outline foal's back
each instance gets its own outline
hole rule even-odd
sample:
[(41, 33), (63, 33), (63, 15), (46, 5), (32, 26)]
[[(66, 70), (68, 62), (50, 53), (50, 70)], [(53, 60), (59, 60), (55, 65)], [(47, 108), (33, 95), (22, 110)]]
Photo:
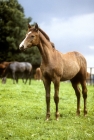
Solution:
[(65, 80), (69, 80), (73, 78), (77, 75), (79, 74), (80, 75), (86, 78), (87, 64), (85, 59), (80, 53), (76, 52), (68, 52), (70, 53), (65, 53), (67, 54), (62, 55), (63, 59), (63, 72), (62, 79)]

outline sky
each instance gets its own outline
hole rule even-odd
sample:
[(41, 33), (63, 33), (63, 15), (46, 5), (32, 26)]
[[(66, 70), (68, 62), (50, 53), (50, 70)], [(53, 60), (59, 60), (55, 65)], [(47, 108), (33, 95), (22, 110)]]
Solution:
[(44, 30), (48, 35), (50, 38), (50, 39), (55, 45), (56, 50), (61, 51), (59, 52), (66, 53), (72, 51), (77, 51), (84, 55), (87, 61), (87, 66), (90, 67), (94, 67), (94, 0), (18, 0), (18, 1), (22, 6), (24, 9), (24, 13), (26, 17), (31, 17), (32, 19), (32, 23), (37, 22), (40, 28)]

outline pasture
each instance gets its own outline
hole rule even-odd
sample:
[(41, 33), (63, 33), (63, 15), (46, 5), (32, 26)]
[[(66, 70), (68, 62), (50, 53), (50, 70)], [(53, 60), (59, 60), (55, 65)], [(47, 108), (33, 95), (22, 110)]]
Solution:
[(49, 121), (45, 121), (46, 106), (45, 97), (45, 92), (44, 88), (43, 83), (38, 81), (32, 80), (30, 85), (22, 83), (22, 80), (19, 80), (19, 84), (13, 84), (12, 80), (8, 79), (6, 84), (2, 84), (0, 80), (0, 140), (53, 140), (93, 140), (94, 138), (94, 86), (87, 86), (88, 90), (87, 106), (88, 112), (87, 116), (85, 118), (83, 115), (83, 99), (81, 95), (81, 113), (80, 117), (76, 116), (76, 97), (73, 89), (70, 83), (63, 82), (62, 81), (60, 85), (59, 98), (60, 96), (59, 104), (59, 108), (60, 116), (59, 121), (56, 121), (55, 114), (55, 105), (53, 97), (54, 93), (53, 83), (52, 85), (51, 83), (51, 116)]

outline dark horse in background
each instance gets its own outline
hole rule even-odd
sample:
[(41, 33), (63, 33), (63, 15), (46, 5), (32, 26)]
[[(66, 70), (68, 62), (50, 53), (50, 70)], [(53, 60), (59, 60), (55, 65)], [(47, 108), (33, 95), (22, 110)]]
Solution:
[[(20, 75), (20, 79), (21, 77), (23, 81), (26, 85), (28, 78), (29, 80), (29, 84), (31, 84), (31, 77), (32, 71), (32, 67), (31, 63), (27, 62), (15, 62), (17, 61), (10, 63), (7, 68), (5, 72), (4, 77), (7, 77), (9, 73), (10, 74), (11, 74), (13, 79), (13, 83), (15, 83), (15, 80), (18, 84), (18, 79)], [(27, 80), (24, 80), (25, 79)]]
[(11, 62), (3, 62), (1, 63), (0, 64), (0, 76), (2, 79), (2, 83), (6, 83), (6, 76), (4, 79), (4, 74), (8, 66)]
[(77, 115), (80, 115), (80, 93), (81, 91), (79, 87), (79, 84), (81, 84), (82, 91), (84, 102), (84, 115), (88, 114), (87, 113), (87, 109), (86, 105), (87, 101), (87, 89), (86, 84), (87, 68), (87, 64), (86, 60), (83, 55), (78, 52), (75, 51), (64, 54), (58, 51), (54, 48), (53, 47), (48, 36), (43, 30), (38, 27), (38, 24), (36, 24), (33, 27), (29, 25), (28, 27), (28, 31), (25, 38), (21, 43), (19, 47), (20, 50), (24, 50), (30, 47), (37, 46), (41, 54), (42, 58), (42, 62), (40, 68), (41, 68), (42, 76), (43, 76), (42, 78), (44, 85), (46, 93), (46, 100), (47, 108), (46, 119), (48, 120), (50, 116), (50, 97), (51, 81), (53, 82), (54, 86), (54, 99), (56, 106), (56, 118), (58, 121), (59, 115), (58, 107), (59, 99), (59, 91), (60, 81), (63, 81), (70, 80), (74, 89), (77, 99)]

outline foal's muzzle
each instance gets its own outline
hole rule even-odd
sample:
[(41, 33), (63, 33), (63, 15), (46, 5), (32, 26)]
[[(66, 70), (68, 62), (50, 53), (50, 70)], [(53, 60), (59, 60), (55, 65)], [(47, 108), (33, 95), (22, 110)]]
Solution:
[(24, 45), (20, 46), (19, 47), (20, 50), (24, 50)]

